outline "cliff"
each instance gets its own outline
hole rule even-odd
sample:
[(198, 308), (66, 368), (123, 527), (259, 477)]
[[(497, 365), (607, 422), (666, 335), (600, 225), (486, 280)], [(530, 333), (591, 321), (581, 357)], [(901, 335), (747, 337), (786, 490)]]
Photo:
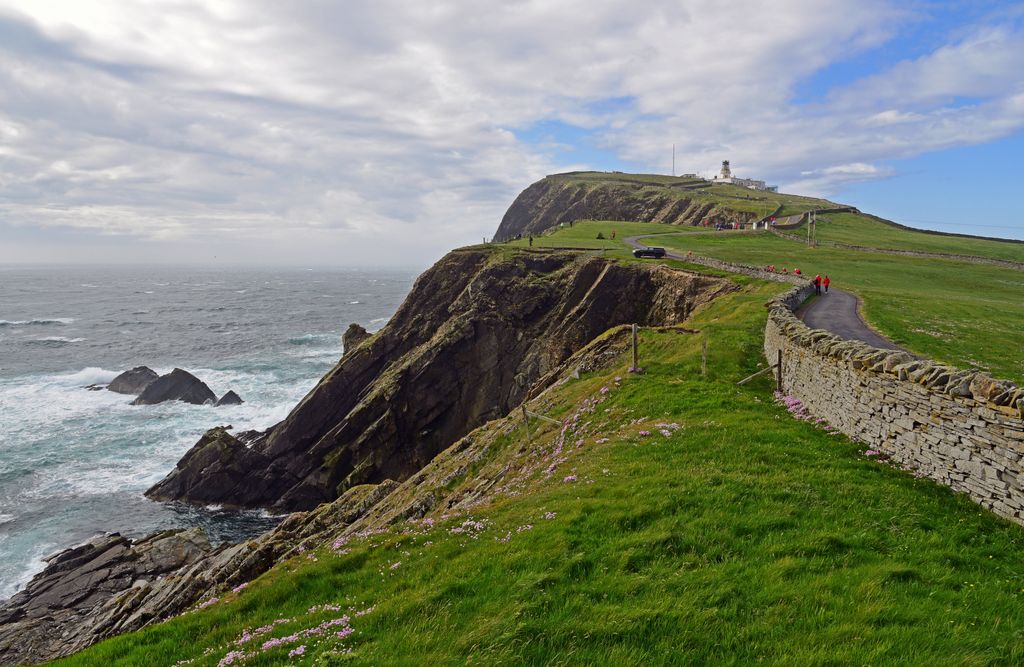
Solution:
[[(595, 175), (559, 174), (547, 177), (531, 185), (516, 198), (504, 216), (494, 237), (497, 242), (511, 239), (519, 235), (536, 235), (559, 224), (584, 219), (658, 223), (680, 225), (696, 225), (710, 215), (721, 221), (744, 222), (760, 218), (759, 214), (730, 207), (727, 200), (718, 201), (708, 196), (708, 182), (662, 177), (656, 182), (623, 177), (617, 180), (613, 175)], [(752, 193), (749, 199), (756, 199)]]
[(539, 388), (538, 381), (597, 336), (617, 324), (670, 325), (683, 321), (695, 307), (732, 288), (727, 281), (656, 266), (622, 264), (603, 258), (571, 254), (513, 253), (481, 249), (452, 252), (420, 277), (403, 305), (384, 329), (349, 351), (282, 422), (263, 434), (235, 437), (220, 428), (207, 433), (165, 479), (146, 493), (154, 499), (269, 507), (279, 511), (307, 510), (334, 499), (356, 485), (409, 478), (440, 451), (486, 421), (503, 416)]
[(626, 264), (594, 256), (485, 249), (452, 252), (424, 274), (387, 327), (368, 339), (354, 340), (342, 359), (282, 422), (267, 432), (232, 435), (222, 427), (208, 431), (167, 478), (148, 492), (154, 497), (314, 510), (292, 514), (274, 530), (242, 544), (213, 547), (198, 530), (165, 532), (135, 541), (111, 534), (50, 557), (47, 568), (0, 610), (0, 664), (35, 662), (73, 653), (107, 637), (136, 630), (184, 612), (202, 599), (210, 600), (257, 577), (285, 559), (357, 533), (382, 529), (400, 518), (418, 517), (435, 508), (470, 508), (504, 484), (552, 454), (528, 448), (504, 451), (499, 444), (519, 418), (506, 414), (533, 396), (544, 402), (544, 390), (570, 376), (601, 367), (628, 347), (625, 324), (674, 325), (686, 319), (696, 307), (736, 288), (731, 282), (656, 265)]

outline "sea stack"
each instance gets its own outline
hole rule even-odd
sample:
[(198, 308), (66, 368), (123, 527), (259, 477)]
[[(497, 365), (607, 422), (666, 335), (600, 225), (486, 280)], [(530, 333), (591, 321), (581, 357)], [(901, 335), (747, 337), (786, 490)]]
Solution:
[(208, 403), (213, 404), (217, 402), (217, 398), (207, 385), (190, 373), (180, 368), (175, 368), (172, 372), (162, 376), (150, 383), (132, 403), (132, 405), (149, 405), (174, 400), (178, 400), (193, 404), (200, 405)]
[(358, 346), (363, 341), (371, 336), (364, 327), (356, 323), (351, 323), (345, 332), (342, 337), (343, 349), (343, 354), (347, 354)]
[(106, 388), (110, 391), (122, 394), (138, 395), (144, 391), (146, 387), (154, 381), (158, 379), (159, 375), (151, 369), (145, 366), (139, 366), (123, 372), (114, 378)]
[(232, 405), (239, 405), (245, 402), (238, 394), (232, 390), (230, 390), (222, 396), (216, 403), (216, 407)]

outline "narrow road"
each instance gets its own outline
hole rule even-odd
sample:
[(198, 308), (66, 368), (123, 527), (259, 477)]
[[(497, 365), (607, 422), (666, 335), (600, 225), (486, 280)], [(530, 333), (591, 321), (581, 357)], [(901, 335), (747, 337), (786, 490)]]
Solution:
[[(873, 330), (864, 322), (859, 313), (859, 300), (855, 295), (842, 290), (830, 288), (829, 292), (811, 301), (809, 305), (798, 310), (796, 314), (811, 328), (823, 329), (847, 339), (861, 341), (878, 348), (897, 350), (901, 348)], [(640, 240), (656, 238), (665, 234), (656, 234), (627, 237), (623, 239), (626, 244), (634, 248), (647, 246)], [(666, 257), (677, 260), (686, 261), (685, 255), (666, 250)], [(694, 231), (680, 234), (693, 235)], [(711, 232), (719, 235), (724, 232)]]
[(846, 291), (830, 288), (829, 292), (815, 299), (807, 306), (797, 311), (797, 315), (811, 328), (824, 329), (847, 339), (859, 340), (879, 348), (896, 350), (901, 348), (871, 329), (861, 318), (858, 311), (858, 300), (856, 296)]

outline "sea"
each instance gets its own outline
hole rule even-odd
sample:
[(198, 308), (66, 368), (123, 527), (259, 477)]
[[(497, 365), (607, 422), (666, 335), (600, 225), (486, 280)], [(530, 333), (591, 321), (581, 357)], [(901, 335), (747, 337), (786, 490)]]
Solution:
[[(223, 270), (139, 267), (134, 268), (0, 267), (0, 601), (12, 595), (45, 566), (46, 556), (109, 531), (133, 537), (164, 529), (199, 526), (216, 542), (243, 540), (271, 527), (280, 519), (260, 510), (237, 511), (221, 507), (153, 502), (142, 493), (165, 476), (209, 427), (231, 425), (235, 430), (264, 429), (278, 423), (342, 356), (341, 335), (350, 323), (357, 322), (372, 332), (384, 326), (410, 290), (418, 270), (312, 269)], [(245, 401), (242, 405), (218, 407), (171, 402), (149, 406), (131, 406), (132, 397), (85, 387), (108, 382), (122, 371), (143, 364), (162, 374), (180, 366), (203, 380), (219, 396), (232, 389)]]

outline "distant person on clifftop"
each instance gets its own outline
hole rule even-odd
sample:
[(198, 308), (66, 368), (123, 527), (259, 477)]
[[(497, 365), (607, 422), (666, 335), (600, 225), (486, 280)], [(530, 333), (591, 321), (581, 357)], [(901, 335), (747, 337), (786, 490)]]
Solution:
[(824, 293), (828, 293), (830, 282), (828, 275), (826, 275), (823, 279), (822, 283), (824, 287)]
[(616, 237), (616, 232), (617, 231), (613, 230), (611, 232), (611, 239), (615, 239)]
[(815, 288), (815, 292), (818, 297), (822, 294), (822, 278), (820, 274), (815, 276), (813, 280)]
[(528, 241), (530, 247), (532, 247), (533, 243), (533, 237), (534, 236), (530, 235)]

